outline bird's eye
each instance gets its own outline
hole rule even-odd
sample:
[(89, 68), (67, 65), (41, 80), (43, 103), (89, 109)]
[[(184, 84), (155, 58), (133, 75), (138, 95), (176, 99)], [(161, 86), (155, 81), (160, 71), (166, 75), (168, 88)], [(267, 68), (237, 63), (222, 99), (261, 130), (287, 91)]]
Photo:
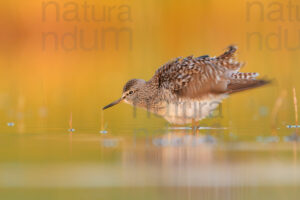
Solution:
[(133, 95), (133, 91), (129, 91), (130, 96), (132, 93)]

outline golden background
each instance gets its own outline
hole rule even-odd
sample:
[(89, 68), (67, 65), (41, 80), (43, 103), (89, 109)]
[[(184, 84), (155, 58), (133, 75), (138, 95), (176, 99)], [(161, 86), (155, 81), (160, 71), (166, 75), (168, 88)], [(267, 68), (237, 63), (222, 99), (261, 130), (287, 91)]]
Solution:
[[(83, 6), (85, 2), (77, 1), (32, 1), (28, 2), (18, 1), (1, 2), (2, 25), (0, 38), (1, 44), (1, 73), (0, 100), (1, 118), (3, 122), (19, 120), (24, 122), (19, 131), (24, 132), (31, 127), (44, 128), (52, 127), (61, 128), (66, 127), (72, 112), (74, 127), (91, 129), (99, 126), (102, 107), (120, 96), (124, 83), (131, 78), (150, 79), (157, 68), (171, 59), (180, 56), (208, 54), (212, 56), (221, 54), (229, 44), (236, 44), (239, 48), (239, 59), (248, 63), (242, 71), (259, 72), (261, 76), (273, 80), (273, 85), (235, 95), (225, 101), (223, 115), (221, 122), (228, 126), (229, 121), (236, 126), (259, 126), (266, 131), (270, 129), (270, 116), (276, 99), (284, 89), (288, 92), (278, 113), (278, 126), (294, 123), (294, 119), (291, 88), (298, 86), (300, 39), (296, 12), (290, 12), (287, 7), (287, 3), (274, 1), (219, 1), (215, 0), (207, 1), (90, 1), (86, 1), (89, 6), (86, 22)], [(150, 127), (154, 124), (163, 125), (165, 120), (154, 118), (147, 120), (144, 113), (134, 120), (131, 106), (121, 105), (105, 111), (105, 119), (109, 128), (126, 126), (127, 123)], [(98, 31), (98, 49), (87, 50), (80, 48), (79, 29), (84, 31), (84, 45), (91, 47), (94, 43), (94, 30)], [(105, 35), (105, 47), (101, 48), (103, 44), (102, 35), (110, 28), (117, 30), (124, 28), (128, 30), (119, 34), (119, 47), (115, 49), (116, 39), (113, 32)], [(64, 45), (72, 49), (68, 51), (61, 45), (63, 34), (73, 32), (77, 27), (77, 47), (72, 48), (74, 40), (67, 36)], [(50, 32), (56, 34), (59, 44), (56, 50), (54, 36), (48, 36), (46, 40), (43, 35)], [(267, 116), (260, 116), (259, 110), (262, 105), (267, 112)], [(92, 20), (92, 5), (95, 9), (94, 14), (100, 21)], [(59, 20), (55, 21), (58, 13)], [(293, 18), (289, 19), (290, 14)]]
[[(272, 86), (238, 94), (225, 101), (224, 124), (230, 120), (237, 125), (270, 125), (270, 117), (254, 117), (259, 111), (259, 106), (264, 105), (270, 113), (281, 90), (287, 90), (288, 96), (279, 112), (280, 123), (291, 123), (294, 119), (291, 92), (293, 87), (298, 87), (299, 61), (299, 31), (296, 26), (299, 21), (288, 19), (289, 14), (296, 18), (296, 12), (289, 12), (284, 2), (265, 1), (261, 3), (253, 1), (216, 1), (88, 1), (87, 4), (95, 7), (95, 16), (104, 20), (97, 22), (93, 20), (91, 6), (87, 14), (89, 22), (85, 21), (83, 3), (79, 1), (55, 1), (53, 5), (46, 1), (13, 1), (2, 3), (1, 9), (2, 33), (0, 37), (1, 43), (1, 73), (0, 104), (2, 121), (24, 120), (24, 132), (27, 126), (44, 127), (64, 127), (72, 111), (73, 117), (73, 124), (79, 127), (94, 128), (99, 122), (101, 107), (111, 101), (119, 97), (124, 83), (130, 78), (142, 78), (149, 80), (157, 68), (174, 57), (183, 56), (208, 54), (212, 56), (221, 54), (229, 44), (239, 45), (239, 59), (248, 62), (243, 71), (257, 72), (274, 81)], [(75, 27), (85, 33), (84, 43), (88, 46), (94, 43), (94, 30), (98, 30), (98, 49), (88, 51), (81, 48), (77, 39), (77, 47), (69, 51), (62, 48), (61, 43), (63, 34), (74, 31)], [(105, 114), (110, 127), (114, 127), (132, 120), (132, 113), (129, 106), (122, 105), (108, 110)], [(127, 28), (132, 36), (132, 43), (127, 32), (119, 34), (119, 48), (115, 48), (116, 39), (112, 33), (105, 38), (106, 47), (101, 49), (101, 31), (108, 28)], [(54, 48), (54, 39), (50, 36), (45, 40), (43, 34), (54, 31), (59, 41), (58, 50)], [(280, 38), (267, 35), (278, 32), (281, 28)], [(72, 39), (66, 38), (66, 46), (71, 47)], [(252, 32), (261, 36), (249, 36)], [(156, 120), (155, 123), (162, 123), (164, 120)], [(298, 47), (293, 51), (287, 47)], [(279, 39), (282, 47), (277, 48)], [(61, 18), (56, 22), (57, 13)], [(47, 41), (43, 48), (43, 40)], [(143, 120), (147, 124), (153, 122)], [(283, 36), (287, 30), (287, 37)]]
[[(7, 199), (11, 195), (19, 195), (16, 199), (30, 196), (40, 200), (39, 195), (55, 199), (65, 199), (73, 195), (73, 200), (86, 195), (99, 194), (99, 189), (87, 190), (89, 181), (104, 181), (106, 185), (102, 190), (106, 196), (116, 195), (115, 200), (129, 193), (126, 187), (135, 186), (140, 187), (139, 183), (147, 184), (151, 173), (158, 185), (167, 180), (172, 180), (180, 186), (180, 180), (190, 181), (182, 173), (192, 178), (204, 170), (203, 177), (214, 177), (215, 172), (230, 178), (228, 187), (232, 186), (231, 180), (243, 183), (256, 178), (274, 177), (257, 172), (272, 172), (276, 169), (275, 177), (280, 176), (277, 180), (293, 177), (291, 187), (280, 187), (281, 182), (271, 179), (265, 183), (278, 184), (275, 188), (260, 188), (252, 190), (255, 185), (241, 185), (241, 190), (228, 189), (226, 185), (217, 193), (226, 198), (227, 191), (252, 199), (255, 194), (267, 195), (276, 193), (275, 197), (280, 200), (281, 194), (297, 196), (299, 181), (299, 156), (296, 143), (285, 143), (283, 137), (290, 134), (295, 130), (287, 129), (286, 125), (295, 124), (295, 110), (292, 91), (294, 87), (299, 100), (300, 28), (300, 1), (204, 0), (86, 0), (90, 10), (85, 14), (84, 1), (79, 0), (65, 1), (61, 0), (47, 1), (34, 0), (30, 1), (11, 0), (0, 2), (0, 154), (0, 192), (6, 187), (3, 199)], [(150, 79), (157, 68), (175, 57), (193, 55), (198, 56), (205, 55), (216, 56), (224, 52), (228, 45), (238, 45), (238, 59), (247, 63), (242, 72), (258, 72), (262, 77), (272, 80), (272, 85), (236, 94), (225, 100), (222, 105), (222, 115), (201, 121), (200, 126), (223, 127), (228, 129), (220, 134), (216, 131), (211, 131), (215, 138), (222, 141), (223, 135), (233, 141), (212, 146), (206, 144), (195, 147), (158, 147), (154, 145), (156, 136), (168, 141), (177, 136), (171, 132), (162, 135), (158, 130), (164, 130), (168, 125), (164, 119), (151, 115), (147, 115), (146, 111), (138, 109), (135, 115), (131, 106), (122, 104), (102, 112), (102, 107), (120, 97), (123, 86), (129, 79), (136, 78)], [(158, 189), (151, 187), (138, 192), (136, 198), (149, 197), (161, 197), (162, 193), (170, 195), (179, 195), (179, 199), (195, 199), (202, 195), (203, 199), (209, 199), (210, 195), (215, 194), (214, 188), (199, 188), (186, 185), (176, 192), (178, 188)], [(280, 143), (272, 144), (257, 143), (256, 136), (270, 136), (275, 134), (279, 135)], [(51, 191), (52, 186), (72, 188), (74, 184), (84, 185), (81, 190)], [(116, 191), (112, 180), (119, 180), (121, 176), (125, 179), (124, 186)], [(90, 50), (83, 49), (81, 42), (90, 48), (95, 42), (94, 31), (97, 31), (98, 48)], [(116, 39), (114, 33), (105, 33), (109, 30), (123, 30)], [(100, 21), (91, 20), (93, 6), (94, 13)], [(212, 183), (219, 187), (218, 179), (213, 179)], [(99, 134), (102, 129), (107, 129), (108, 134)], [(80, 31), (85, 34), (81, 41)], [(70, 128), (76, 129), (73, 133), (69, 133)], [(239, 176), (234, 176), (237, 168)], [(82, 196), (74, 195), (78, 191)], [(31, 190), (23, 189), (31, 186)], [(155, 130), (149, 136), (150, 130)], [(191, 198), (191, 193), (196, 195)], [(17, 194), (15, 187), (19, 189)]]

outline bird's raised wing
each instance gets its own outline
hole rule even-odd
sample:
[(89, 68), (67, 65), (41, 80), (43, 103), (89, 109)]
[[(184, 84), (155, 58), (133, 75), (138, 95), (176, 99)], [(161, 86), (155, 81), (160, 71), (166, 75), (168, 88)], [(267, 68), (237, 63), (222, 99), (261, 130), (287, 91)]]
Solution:
[(243, 63), (235, 61), (234, 54), (236, 52), (237, 48), (231, 45), (226, 52), (217, 57), (209, 57), (208, 55), (197, 57), (190, 56), (182, 59), (178, 58), (167, 63), (158, 69), (153, 77), (150, 81), (154, 82), (159, 87), (168, 90), (178, 98), (185, 98), (200, 99), (206, 95), (213, 94), (232, 93), (259, 86), (266, 83), (262, 80), (256, 80), (257, 73), (241, 73), (237, 71), (242, 67)]

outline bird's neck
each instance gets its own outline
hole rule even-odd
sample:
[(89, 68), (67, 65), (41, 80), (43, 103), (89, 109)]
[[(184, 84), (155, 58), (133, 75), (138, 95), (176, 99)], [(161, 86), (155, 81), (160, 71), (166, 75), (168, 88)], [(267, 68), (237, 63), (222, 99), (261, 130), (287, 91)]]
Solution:
[(152, 107), (154, 106), (160, 97), (158, 88), (154, 86), (151, 82), (147, 82), (139, 89), (137, 98), (137, 104), (135, 104), (139, 107), (147, 108)]

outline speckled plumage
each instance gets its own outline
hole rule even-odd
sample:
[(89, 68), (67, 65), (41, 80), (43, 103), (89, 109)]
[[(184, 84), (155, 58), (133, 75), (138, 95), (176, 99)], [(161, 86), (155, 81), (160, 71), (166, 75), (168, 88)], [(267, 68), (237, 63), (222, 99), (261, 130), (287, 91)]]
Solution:
[[(123, 100), (126, 102), (135, 106), (144, 108), (152, 112), (159, 114), (172, 123), (181, 124), (189, 123), (193, 120), (197, 121), (206, 117), (217, 107), (220, 102), (230, 94), (244, 90), (264, 85), (269, 82), (265, 80), (257, 80), (258, 73), (241, 73), (239, 71), (243, 64), (235, 60), (234, 56), (237, 48), (231, 45), (226, 52), (217, 57), (209, 57), (208, 55), (197, 57), (189, 56), (185, 58), (177, 58), (165, 64), (158, 69), (150, 80), (146, 81), (139, 79), (133, 79), (127, 82), (123, 89), (123, 94), (121, 98), (117, 103)], [(112, 106), (111, 104), (104, 108)]]

